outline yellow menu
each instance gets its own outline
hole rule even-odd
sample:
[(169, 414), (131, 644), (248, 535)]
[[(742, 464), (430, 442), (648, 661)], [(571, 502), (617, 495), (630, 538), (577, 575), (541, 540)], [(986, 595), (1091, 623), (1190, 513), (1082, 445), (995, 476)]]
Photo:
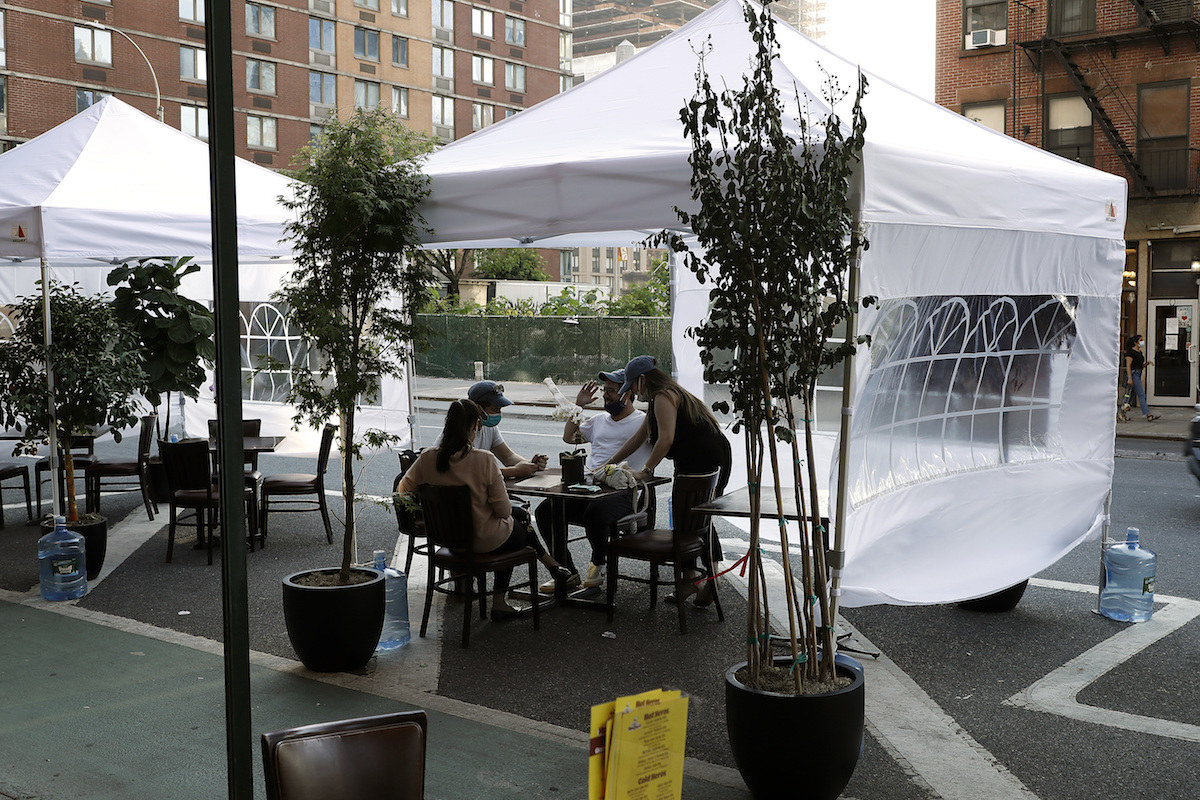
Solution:
[(682, 778), (688, 702), (678, 691), (653, 690), (645, 693), (618, 698), (615, 702), (593, 706), (591, 713), (589, 756), (589, 800), (681, 800)]

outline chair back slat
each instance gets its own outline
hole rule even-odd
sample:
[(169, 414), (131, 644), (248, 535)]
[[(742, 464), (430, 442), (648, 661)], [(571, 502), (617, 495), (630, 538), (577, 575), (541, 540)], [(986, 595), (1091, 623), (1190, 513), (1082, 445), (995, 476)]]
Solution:
[(158, 418), (158, 414), (150, 414), (142, 417), (137, 448), (137, 459), (139, 466), (145, 463), (150, 456), (151, 447)]
[[(412, 535), (417, 526), (414, 514), (399, 501), (394, 499), (393, 504), (399, 530), (406, 535)], [(400, 469), (393, 482), (393, 493), (395, 493), (401, 480), (416, 461), (419, 454), (410, 448), (398, 453)]]
[(327, 469), (330, 457), (334, 436), (339, 428), (336, 424), (327, 423), (323, 429), (317, 465), (317, 475), (324, 475)]
[(674, 521), (673, 533), (675, 538), (704, 535), (711, 521), (709, 516), (692, 512), (694, 507), (712, 500), (717, 486), (719, 473), (714, 471), (709, 473), (695, 475), (679, 474), (675, 476), (672, 491), (672, 509)]
[(176, 442), (160, 442), (160, 451), (167, 477), (168, 484), (172, 492), (180, 490), (199, 490), (211, 488), (212, 476), (207, 439), (189, 439)]
[(470, 489), (466, 486), (440, 486), (422, 483), (418, 490), (422, 507), (426, 533), (431, 543), (436, 547), (444, 547), (457, 552), (473, 552), (474, 535)]

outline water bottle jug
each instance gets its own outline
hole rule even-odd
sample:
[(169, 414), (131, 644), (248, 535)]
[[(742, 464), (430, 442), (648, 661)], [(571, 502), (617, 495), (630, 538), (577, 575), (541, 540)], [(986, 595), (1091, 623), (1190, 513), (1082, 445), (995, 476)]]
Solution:
[(1142, 622), (1150, 619), (1153, 609), (1156, 562), (1156, 553), (1139, 545), (1139, 529), (1129, 527), (1126, 542), (1113, 545), (1105, 549), (1103, 556), (1103, 581), (1100, 593), (1100, 613), (1112, 619), (1130, 622)]
[(386, 553), (382, 550), (375, 550), (373, 567), (383, 572), (385, 579), (385, 620), (377, 651), (389, 651), (406, 645), (410, 640), (410, 627), (407, 597), (407, 577), (403, 572), (386, 565)]
[(65, 529), (65, 517), (55, 516), (55, 529), (38, 540), (38, 551), (41, 595), (47, 601), (64, 601), (80, 598), (87, 593), (86, 564), (84, 539), (79, 533)]

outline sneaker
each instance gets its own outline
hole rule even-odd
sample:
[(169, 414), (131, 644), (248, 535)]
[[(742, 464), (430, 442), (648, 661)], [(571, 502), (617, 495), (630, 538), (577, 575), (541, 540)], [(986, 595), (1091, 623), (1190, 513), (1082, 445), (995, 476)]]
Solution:
[(1146, 416), (1146, 421), (1151, 422), (1160, 419), (1161, 415), (1153, 413)]
[(605, 582), (605, 577), (603, 568), (594, 564), (589, 563), (584, 577), (581, 584), (584, 588), (596, 588), (602, 586)]
[[(576, 572), (569, 572), (569, 575), (554, 577), (538, 586), (541, 594), (554, 594), (556, 585), (561, 580), (568, 591), (579, 587), (581, 582), (580, 575)], [(556, 567), (564, 573), (568, 572), (567, 568)]]

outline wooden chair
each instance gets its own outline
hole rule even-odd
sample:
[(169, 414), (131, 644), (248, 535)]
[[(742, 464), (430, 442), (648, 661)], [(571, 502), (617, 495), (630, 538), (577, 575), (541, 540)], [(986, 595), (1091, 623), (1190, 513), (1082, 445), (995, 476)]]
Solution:
[[(74, 472), (76, 479), (85, 478), (87, 468), (95, 459), (94, 450), (95, 436), (78, 436), (73, 438), (72, 449)], [(42, 485), (50, 480), (49, 473), (50, 469), (48, 457), (42, 457), (35, 464), (35, 489), (38, 517), (42, 517)], [(57, 460), (57, 468), (60, 496), (63, 500), (65, 510), (66, 485), (65, 452), (60, 447)]]
[(263, 734), (261, 741), (267, 800), (424, 800), (427, 727), (427, 712), (416, 710), (302, 726)]
[(34, 519), (33, 515), (29, 472), (26, 464), (21, 462), (7, 462), (0, 462), (0, 528), (5, 526), (3, 502), (3, 490), (17, 488), (13, 486), (4, 487), (2, 482), (16, 478), (20, 478), (27, 508), (27, 514), (30, 521)]
[[(421, 637), (425, 637), (434, 593), (440, 586), (453, 582), (462, 584), (464, 603), (462, 648), (469, 645), (471, 614), (474, 601), (478, 597), (480, 618), (487, 617), (486, 600), (487, 596), (486, 573), (503, 569), (511, 569), (526, 563), (529, 570), (528, 585), (535, 597), (532, 607), (532, 617), (535, 630), (540, 628), (539, 607), (536, 597), (536, 554), (532, 547), (501, 553), (475, 553), (470, 491), (467, 486), (439, 486), (424, 484), (418, 488), (430, 550), (425, 601), (420, 632)], [(435, 580), (435, 569), (445, 570), (445, 576)]]
[[(263, 476), (258, 467), (259, 452), (245, 452), (243, 461), (245, 482), (246, 487), (252, 491), (255, 513), (257, 517), (260, 504), (260, 492)], [(262, 419), (242, 419), (242, 437), (257, 437), (261, 436)], [(209, 440), (215, 440), (218, 436), (218, 421), (210, 418), (207, 422)], [(262, 545), (265, 546), (265, 527), (260, 525), (258, 529)], [(214, 451), (212, 455), (214, 467), (216, 471), (218, 453)]]
[(95, 458), (84, 469), (86, 503), (86, 511), (100, 513), (101, 480), (105, 478), (137, 478), (136, 483), (132, 481), (121, 481), (111, 485), (122, 487), (136, 486), (140, 489), (149, 520), (153, 521), (157, 508), (150, 495), (147, 472), (147, 467), (157, 419), (157, 414), (142, 416), (135, 461), (120, 461), (108, 459)]
[[(213, 564), (213, 536), (218, 518), (220, 498), (219, 487), (214, 483), (207, 439), (191, 439), (178, 442), (160, 442), (160, 452), (166, 472), (171, 494), (168, 539), (167, 564), (172, 560), (179, 509), (191, 509), (195, 513), (198, 547), (202, 539), (206, 540), (208, 563)], [(254, 538), (257, 533), (256, 514), (250, 489), (244, 489), (247, 505), (247, 521), (250, 531), (250, 545), (252, 550)], [(207, 537), (203, 535), (207, 526)]]
[[(326, 424), (323, 430), (317, 464), (316, 474), (291, 473), (267, 475), (262, 481), (261, 496), (260, 528), (265, 541), (268, 528), (268, 516), (271, 509), (271, 498), (276, 495), (287, 499), (276, 500), (275, 511), (293, 513), (320, 511), (328, 542), (332, 545), (333, 539), (326, 498), (324, 478), (328, 465), (334, 437), (338, 429), (338, 425)], [(304, 495), (316, 495), (316, 500), (303, 499)]]
[[(406, 536), (408, 540), (404, 572), (409, 573), (414, 553), (418, 552), (425, 556), (429, 555), (428, 543), (417, 545), (416, 540), (426, 538), (423, 519), (402, 505), (398, 500), (394, 500), (393, 504), (400, 533)], [(415, 462), (419, 453), (410, 449), (399, 452), (400, 471), (394, 478), (392, 490), (394, 496), (403, 477)]]
[[(608, 545), (607, 570), (607, 619), (612, 622), (617, 582), (618, 578), (649, 584), (651, 607), (656, 607), (660, 566), (670, 564), (673, 569), (673, 582), (678, 596), (682, 597), (681, 589), (684, 584), (683, 563), (699, 558), (701, 577), (712, 577), (714, 573), (711, 556), (711, 524), (708, 516), (692, 513), (694, 507), (713, 499), (718, 479), (718, 471), (701, 475), (676, 475), (672, 489), (673, 529), (649, 529), (611, 539)], [(620, 558), (649, 562), (651, 573), (650, 579), (618, 574)], [(686, 611), (684, 602), (678, 602), (677, 607), (681, 635), (686, 633)], [(713, 581), (714, 602), (719, 619), (723, 621), (724, 617), (715, 581)]]

